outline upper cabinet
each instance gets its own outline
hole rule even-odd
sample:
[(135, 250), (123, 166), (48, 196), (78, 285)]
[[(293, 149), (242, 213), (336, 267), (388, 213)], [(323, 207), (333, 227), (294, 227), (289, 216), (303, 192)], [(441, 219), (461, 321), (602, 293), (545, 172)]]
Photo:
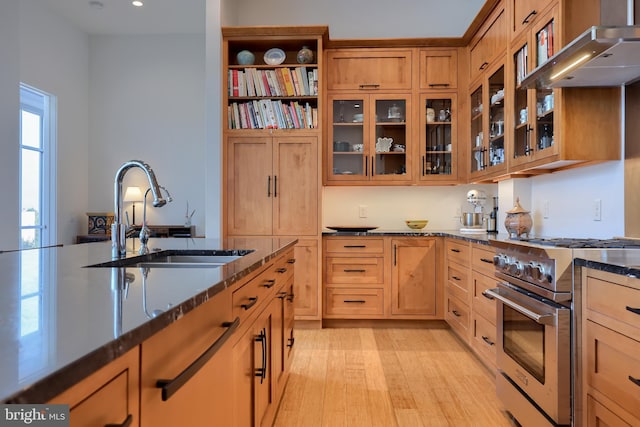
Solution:
[(555, 0), (511, 0), (511, 15), (510, 36), (515, 37), (530, 26), (547, 7), (551, 3)]
[(389, 90), (411, 90), (412, 84), (412, 61), (413, 51), (409, 49), (341, 49), (327, 51), (327, 87), (328, 91), (345, 90), (349, 91), (356, 90), (378, 90), (382, 91)]
[(420, 49), (419, 54), (419, 90), (446, 89), (457, 89), (457, 81), (458, 53), (456, 49), (450, 49), (433, 48), (429, 49)]
[(470, 44), (469, 53), (470, 81), (477, 79), (486, 69), (492, 67), (496, 60), (501, 60), (506, 49), (508, 40), (507, 19), (505, 13), (503, 4), (501, 2), (493, 11), (480, 30), (472, 40)]

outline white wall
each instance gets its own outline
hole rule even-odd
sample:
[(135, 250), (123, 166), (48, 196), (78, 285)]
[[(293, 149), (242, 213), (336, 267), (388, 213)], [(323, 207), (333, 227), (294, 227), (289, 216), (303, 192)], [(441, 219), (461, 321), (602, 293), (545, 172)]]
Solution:
[(484, 3), (484, 0), (395, 0), (391, 1), (347, 0), (273, 0), (267, 1), (245, 0), (233, 0), (234, 20), (226, 25), (328, 25), (331, 39), (374, 38), (411, 38), (434, 37), (457, 37), (463, 34)]
[[(89, 174), (89, 206), (92, 211), (114, 211), (113, 188), (115, 172), (125, 162), (132, 159), (144, 160), (153, 168), (159, 183), (167, 188), (173, 197), (173, 202), (157, 209), (148, 204), (147, 217), (149, 224), (183, 224), (188, 200), (190, 210), (197, 210), (192, 220), (199, 233), (204, 233), (205, 215), (205, 171), (208, 165), (205, 147), (205, 48), (203, 35), (154, 35), (150, 36), (90, 36), (90, 138), (89, 161), (92, 165)], [(125, 177), (124, 186), (137, 185), (144, 191), (150, 186), (141, 170), (131, 169)], [(136, 210), (136, 222), (141, 223), (143, 207), (139, 204)], [(125, 203), (131, 219), (131, 204)]]

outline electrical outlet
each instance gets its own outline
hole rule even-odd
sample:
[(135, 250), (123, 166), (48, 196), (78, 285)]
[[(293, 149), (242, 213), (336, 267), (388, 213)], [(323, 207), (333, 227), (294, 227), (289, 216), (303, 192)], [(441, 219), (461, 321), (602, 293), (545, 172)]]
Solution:
[(368, 216), (368, 207), (365, 205), (359, 205), (359, 217), (362, 218), (367, 218)]
[(549, 200), (544, 200), (543, 203), (543, 218), (548, 219), (549, 217)]
[(593, 220), (596, 221), (601, 221), (602, 217), (602, 207), (601, 200), (599, 199), (595, 199), (593, 203)]

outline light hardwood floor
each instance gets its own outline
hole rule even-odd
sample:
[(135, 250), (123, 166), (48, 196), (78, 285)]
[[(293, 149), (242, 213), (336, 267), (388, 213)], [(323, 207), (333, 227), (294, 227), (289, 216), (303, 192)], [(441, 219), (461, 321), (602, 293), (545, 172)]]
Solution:
[(276, 427), (304, 426), (349, 427), (365, 427), (474, 426), (500, 427), (514, 426), (496, 398), (493, 376), (448, 329), (443, 327), (426, 329), (373, 329), (369, 328), (296, 330), (295, 353), (288, 382), (275, 423)]

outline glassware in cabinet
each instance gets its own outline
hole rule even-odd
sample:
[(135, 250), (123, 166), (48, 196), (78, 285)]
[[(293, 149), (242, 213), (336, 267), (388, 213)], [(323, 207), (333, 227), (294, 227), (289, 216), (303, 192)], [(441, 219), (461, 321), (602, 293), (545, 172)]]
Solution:
[(449, 181), (456, 178), (457, 137), (455, 124), (457, 119), (456, 100), (456, 94), (452, 93), (422, 94), (420, 104), (422, 108), (421, 131), (420, 180), (427, 181), (439, 181), (444, 180)]
[(365, 126), (366, 98), (352, 98), (342, 98), (334, 99), (329, 102), (331, 123), (329, 138), (328, 154), (329, 179), (338, 180), (361, 180), (367, 178), (368, 169), (365, 165), (365, 161), (368, 157), (368, 147), (364, 144), (367, 131)]
[(375, 154), (371, 174), (372, 179), (384, 179), (388, 178), (395, 180), (400, 175), (407, 175), (408, 155), (410, 151), (406, 117), (408, 105), (405, 98), (374, 98), (375, 112), (375, 136), (371, 142), (372, 150)]
[(470, 135), (471, 135), (470, 148), (471, 155), (470, 162), (470, 172), (473, 174), (483, 171), (486, 167), (484, 156), (486, 150), (484, 145), (483, 104), (483, 86), (479, 85), (471, 94), (471, 112)]
[(500, 66), (488, 79), (489, 103), (489, 124), (488, 157), (487, 162), (489, 168), (498, 166), (504, 164), (505, 160), (505, 134), (504, 130), (505, 108), (504, 104), (505, 92), (504, 66)]

